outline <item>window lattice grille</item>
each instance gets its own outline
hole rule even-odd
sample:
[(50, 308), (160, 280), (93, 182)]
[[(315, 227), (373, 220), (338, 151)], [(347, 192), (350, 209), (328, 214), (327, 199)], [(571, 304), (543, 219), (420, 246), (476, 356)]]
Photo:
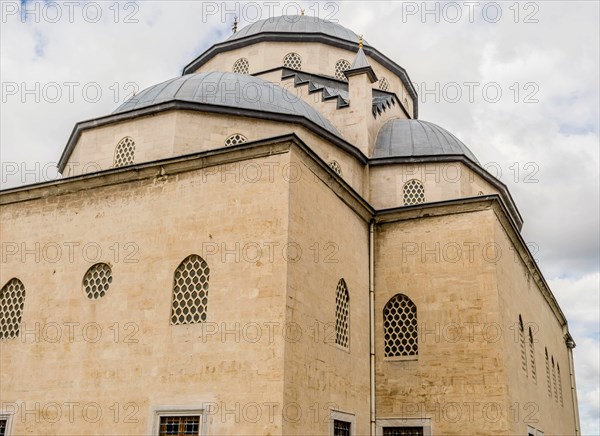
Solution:
[(349, 422), (338, 420), (334, 420), (334, 436), (351, 436), (351, 423)]
[(207, 315), (208, 294), (209, 280), (209, 268), (206, 262), (200, 256), (192, 255), (182, 261), (175, 271), (171, 317), (171, 324), (175, 325), (190, 324), (202, 322), (206, 321)]
[(159, 436), (184, 436), (199, 435), (200, 425), (200, 416), (169, 416), (167, 417), (160, 417)]
[(225, 146), (232, 146), (240, 144), (247, 142), (247, 138), (241, 134), (237, 133), (228, 137), (225, 141)]
[(563, 405), (563, 400), (562, 385), (561, 376), (560, 367), (557, 362), (558, 385), (559, 396), (560, 404), (562, 407)]
[(130, 165), (134, 163), (135, 153), (135, 143), (131, 137), (124, 137), (118, 144), (115, 150), (114, 167), (120, 167)]
[(329, 163), (329, 165), (341, 178), (343, 175), (341, 165), (336, 161), (334, 160)]
[(235, 73), (244, 74), (248, 74), (249, 70), (249, 63), (248, 59), (244, 58), (240, 58), (234, 63), (233, 68), (233, 72)]
[(337, 286), (336, 293), (336, 343), (346, 348), (349, 348), (349, 293), (344, 279), (340, 279)]
[(283, 62), (283, 66), (289, 68), (297, 70), (301, 70), (301, 65), (302, 61), (300, 56), (296, 53), (289, 53), (284, 57)]
[(423, 427), (383, 427), (383, 436), (423, 436)]
[(409, 356), (416, 356), (418, 352), (417, 310), (416, 305), (406, 296), (402, 294), (398, 294), (389, 300), (384, 309), (384, 349), (386, 357)]
[(425, 192), (423, 184), (419, 180), (413, 179), (406, 182), (403, 187), (403, 202), (405, 206), (410, 205), (421, 204), (425, 202)]
[(531, 371), (532, 379), (535, 384), (537, 381), (537, 377), (535, 359), (534, 341), (531, 327), (529, 327), (529, 355)]
[(521, 362), (521, 368), (523, 372), (527, 375), (527, 356), (524, 333), (524, 326), (522, 320), (521, 315), (519, 315), (519, 329), (518, 333), (519, 337), (520, 352)]
[(13, 278), (0, 290), (0, 339), (9, 339), (17, 337), (19, 333), (25, 298), (25, 288), (23, 284), (20, 280)]
[(388, 91), (389, 89), (389, 83), (385, 77), (382, 77), (379, 81), (379, 89), (383, 91)]
[(545, 350), (545, 360), (547, 384), (547, 392), (549, 397), (552, 397), (551, 382), (550, 372), (549, 359), (547, 348)]
[(552, 375), (553, 387), (554, 397), (555, 401), (558, 401), (557, 381), (556, 373), (555, 364), (553, 357), (553, 355), (551, 359), (552, 371)]
[(83, 289), (89, 299), (96, 300), (103, 297), (106, 293), (112, 281), (112, 272), (110, 266), (104, 263), (97, 263), (88, 269), (83, 280)]
[(340, 80), (347, 80), (346, 75), (345, 77), (344, 71), (348, 70), (352, 67), (349, 61), (342, 59), (341, 59), (336, 62), (335, 67), (335, 77)]

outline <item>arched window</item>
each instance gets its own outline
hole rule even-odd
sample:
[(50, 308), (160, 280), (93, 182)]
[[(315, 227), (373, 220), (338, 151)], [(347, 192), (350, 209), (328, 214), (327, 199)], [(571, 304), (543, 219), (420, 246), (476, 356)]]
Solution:
[(296, 70), (301, 70), (301, 66), (302, 60), (299, 54), (295, 53), (288, 53), (283, 59), (283, 65), (284, 67)]
[(337, 285), (336, 292), (336, 344), (338, 344), (345, 348), (349, 348), (349, 294), (344, 279), (340, 279)]
[(536, 367), (535, 362), (535, 358), (534, 341), (531, 327), (530, 326), (528, 330), (529, 336), (528, 334), (529, 344), (529, 355), (531, 371), (532, 379), (535, 384), (537, 381)]
[(521, 368), (527, 376), (527, 363), (526, 350), (524, 332), (524, 327), (521, 315), (519, 315), (518, 335), (520, 348), (521, 364)]
[(175, 271), (174, 276), (171, 318), (171, 324), (175, 325), (199, 323), (206, 321), (207, 315), (208, 292), (209, 282), (209, 268), (206, 262), (199, 255), (190, 255), (181, 262)]
[(385, 306), (383, 311), (384, 331), (384, 352), (386, 357), (418, 356), (418, 350), (417, 311), (416, 305), (405, 295), (401, 294), (397, 294), (391, 298)]
[(548, 354), (547, 347), (545, 347), (545, 360), (547, 384), (547, 392), (549, 397), (552, 397), (551, 379), (550, 374), (549, 356)]
[(82, 287), (88, 298), (94, 300), (101, 298), (105, 295), (112, 281), (112, 272), (110, 266), (104, 263), (97, 263), (89, 268), (84, 276), (82, 283)]
[(241, 144), (247, 142), (247, 138), (244, 135), (237, 133), (228, 137), (225, 141), (225, 146), (231, 146)]
[(403, 187), (403, 203), (405, 206), (412, 205), (421, 204), (425, 202), (425, 192), (423, 184), (417, 179), (413, 179), (406, 182)]
[(249, 70), (249, 63), (248, 59), (244, 58), (240, 58), (234, 63), (232, 72), (240, 74), (248, 74)]
[(120, 167), (130, 165), (134, 163), (135, 153), (135, 143), (131, 137), (124, 137), (117, 145), (115, 151), (114, 163), (114, 167)]
[(552, 355), (551, 359), (552, 373), (552, 377), (554, 397), (555, 401), (558, 401), (557, 382), (556, 372), (554, 359)]
[(339, 59), (335, 64), (335, 77), (339, 80), (347, 80), (346, 75), (345, 77), (344, 71), (348, 70), (352, 67), (351, 66), (350, 62), (344, 59)]
[(10, 339), (18, 337), (24, 304), (25, 296), (25, 288), (22, 282), (18, 278), (13, 278), (6, 283), (0, 291), (0, 339)]
[(379, 89), (383, 91), (388, 91), (389, 89), (389, 83), (385, 77), (382, 77), (379, 81)]
[(341, 177), (343, 176), (342, 171), (342, 169), (340, 165), (337, 161), (334, 160), (329, 163), (329, 166)]
[(558, 383), (558, 386), (559, 398), (561, 406), (563, 406), (563, 400), (562, 385), (560, 367), (558, 363), (557, 364)]

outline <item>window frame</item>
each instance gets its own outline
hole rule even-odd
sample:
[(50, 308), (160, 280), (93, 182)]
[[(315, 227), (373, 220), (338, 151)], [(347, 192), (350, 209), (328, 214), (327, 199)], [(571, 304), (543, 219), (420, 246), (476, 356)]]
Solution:
[[(383, 361), (386, 362), (413, 361), (418, 361), (420, 352), (419, 345), (419, 335), (418, 312), (418, 308), (416, 303), (407, 295), (401, 292), (395, 294), (388, 299), (381, 312), (382, 316), (383, 340)], [(405, 296), (412, 304), (414, 306), (415, 310), (416, 327), (415, 328), (417, 332), (417, 350), (416, 354), (397, 356), (385, 356), (385, 346), (386, 342), (385, 337), (386, 330), (385, 325), (385, 312), (386, 308), (391, 301), (395, 298)]]
[(345, 422), (350, 423), (350, 436), (356, 436), (356, 419), (355, 414), (344, 412), (339, 410), (331, 409), (330, 412), (330, 435), (333, 436), (334, 434), (334, 421), (341, 421)]
[[(419, 179), (415, 178), (410, 179), (403, 183), (402, 188), (402, 206), (404, 207), (421, 205), (427, 203), (425, 184)], [(406, 200), (407, 193), (406, 192), (407, 189), (414, 189), (412, 185), (418, 185), (422, 191), (422, 197), (423, 197), (422, 201), (416, 202), (407, 203)]]
[[(16, 277), (11, 277), (0, 289), (0, 299), (8, 286), (14, 281), (18, 282), (18, 283), (22, 289), (22, 294), (23, 300), (22, 307), (19, 307), (17, 311), (16, 309), (15, 322), (13, 326), (15, 332), (14, 336), (6, 337), (2, 336), (0, 331), (0, 341), (8, 341), (18, 339), (21, 333), (21, 327), (23, 323), (23, 315), (25, 308), (25, 303), (27, 295), (25, 285), (22, 280)], [(2, 312), (3, 309), (7, 311), (8, 310), (0, 307), (0, 318), (8, 318), (4, 316), (8, 312)], [(10, 304), (15, 304), (11, 302)]]
[(14, 412), (11, 412), (0, 410), (0, 420), (5, 420), (6, 422), (4, 436), (8, 436), (12, 435), (12, 424)]
[[(236, 74), (248, 75), (249, 73), (249, 66), (250, 64), (248, 58), (242, 57), (234, 61), (233, 65), (232, 66), (232, 72)], [(240, 72), (235, 70), (238, 69), (239, 71), (239, 67), (235, 67), (241, 64), (244, 64), (244, 60), (245, 62), (245, 72)]]
[[(136, 143), (132, 136), (128, 135), (119, 140), (114, 150), (113, 164), (112, 168), (121, 168), (133, 165), (135, 164), (135, 159)], [(126, 147), (132, 147), (132, 156), (131, 161), (117, 165), (118, 161), (123, 159), (119, 157), (121, 156), (122, 150)], [(126, 144), (126, 141), (130, 142)]]
[(153, 436), (159, 436), (160, 432), (160, 417), (180, 417), (199, 416), (200, 421), (199, 424), (199, 431), (198, 436), (208, 435), (208, 410), (204, 407), (195, 407), (173, 406), (157, 406), (152, 409), (152, 419), (149, 420), (150, 428), (149, 434)]
[[(336, 287), (336, 291), (335, 298), (336, 302), (335, 306), (335, 339), (334, 343), (337, 348), (350, 354), (351, 335), (350, 310), (350, 298), (348, 286), (344, 278), (340, 278)], [(346, 347), (338, 342), (338, 312), (337, 303), (339, 288), (342, 283), (344, 291), (347, 298), (347, 328), (348, 344)]]
[[(288, 52), (282, 59), (282, 67), (297, 71), (302, 71), (302, 63), (303, 61), (302, 57), (299, 53), (295, 52)], [(293, 57), (294, 55), (299, 61), (300, 67), (299, 69), (293, 68), (285, 65), (288, 58)]]
[(376, 418), (376, 429), (375, 436), (383, 436), (383, 431), (384, 427), (401, 427), (399, 428), (408, 427), (422, 427), (423, 431), (423, 436), (431, 436), (431, 418)]
[[(337, 80), (343, 81), (347, 82), (348, 81), (344, 74), (345, 71), (347, 71), (352, 68), (352, 63), (346, 59), (340, 58), (335, 62), (334, 67), (334, 78)], [(342, 63), (344, 63), (344, 66), (347, 66), (347, 68), (343, 70), (339, 71), (339, 76), (338, 73), (338, 65)]]
[[(187, 326), (199, 324), (202, 324), (208, 321), (208, 311), (210, 276), (210, 267), (206, 261), (202, 256), (193, 253), (183, 258), (177, 265), (173, 271), (173, 280), (171, 290), (171, 296), (169, 322), (170, 326)], [(178, 308), (175, 308), (176, 295), (181, 293), (185, 294), (185, 291), (181, 292), (181, 286), (178, 282), (177, 278), (178, 270), (189, 262), (191, 262), (193, 257), (197, 257), (200, 261), (200, 270), (202, 270), (202, 275), (206, 274), (206, 288), (201, 291), (204, 292), (204, 299), (206, 299), (206, 305), (202, 301), (201, 305), (203, 309), (200, 313), (200, 321), (182, 322), (181, 321), (175, 322), (173, 321), (173, 317), (179, 318), (181, 314), (176, 314)], [(186, 307), (189, 303), (189, 299), (186, 300)], [(202, 319), (202, 314), (205, 314), (205, 319)], [(202, 263), (207, 266), (203, 268)]]

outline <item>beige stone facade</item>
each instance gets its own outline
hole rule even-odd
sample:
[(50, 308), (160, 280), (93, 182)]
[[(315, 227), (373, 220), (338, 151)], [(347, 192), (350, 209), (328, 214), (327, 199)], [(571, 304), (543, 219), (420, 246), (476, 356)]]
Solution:
[[(519, 233), (523, 221), (506, 187), (484, 170), (464, 145), (440, 127), (416, 120), (416, 102), (405, 85), (405, 71), (372, 48), (359, 49), (357, 39), (322, 20), (300, 32), (282, 25), (275, 34), (253, 33), (208, 49), (179, 82), (159, 85), (139, 94), (131, 104), (109, 116), (76, 125), (61, 160), (62, 180), (6, 190), (0, 194), (1, 281), (0, 416), (8, 435), (34, 434), (359, 435), (408, 434), (438, 435), (577, 434), (579, 430), (571, 339), (565, 318)], [(239, 106), (221, 90), (210, 96), (202, 84), (274, 87), (275, 93)], [(336, 62), (343, 58), (353, 65), (346, 80), (334, 79)], [(294, 52), (302, 58), (301, 71), (284, 69), (283, 57)], [(239, 57), (249, 60), (249, 76), (230, 72)], [(372, 75), (386, 78), (389, 89), (380, 91)], [(94, 282), (104, 289), (101, 296), (90, 293)], [(382, 100), (387, 106), (381, 113), (375, 109)]]

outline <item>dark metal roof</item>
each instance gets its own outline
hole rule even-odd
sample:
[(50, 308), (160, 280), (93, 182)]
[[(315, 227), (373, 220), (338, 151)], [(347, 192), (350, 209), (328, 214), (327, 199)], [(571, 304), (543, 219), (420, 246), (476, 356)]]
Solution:
[(178, 101), (198, 103), (265, 112), (296, 115), (302, 116), (335, 135), (340, 136), (337, 130), (330, 122), (311, 106), (299, 97), (273, 83), (269, 82), (257, 77), (227, 72), (210, 72), (204, 73), (191, 74), (175, 78), (148, 88), (128, 100), (116, 109), (112, 114), (118, 114), (172, 101)]
[(479, 165), (478, 160), (466, 145), (445, 129), (432, 123), (420, 120), (404, 119), (392, 119), (384, 124), (378, 134), (372, 158), (405, 157), (447, 155), (463, 155)]
[[(229, 37), (226, 41), (231, 41), (265, 32), (290, 33), (315, 33), (327, 35), (358, 44), (359, 40), (359, 36), (351, 30), (336, 23), (313, 16), (303, 15), (283, 15), (258, 21), (244, 27), (240, 30)], [(367, 45), (366, 41), (363, 40), (363, 44)]]

